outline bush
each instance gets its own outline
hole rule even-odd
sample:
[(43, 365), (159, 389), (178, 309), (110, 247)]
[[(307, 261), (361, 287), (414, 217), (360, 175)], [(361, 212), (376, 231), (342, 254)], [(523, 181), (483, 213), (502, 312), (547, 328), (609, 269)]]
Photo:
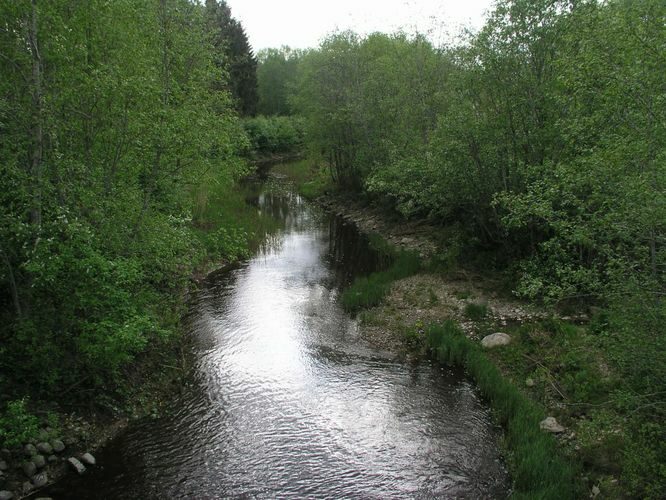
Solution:
[(304, 125), (302, 120), (296, 117), (280, 116), (273, 116), (269, 117), (259, 116), (260, 117), (246, 119), (244, 122), (244, 128), (250, 140), (252, 152), (256, 155), (270, 155), (283, 153), (297, 153), (302, 146), (304, 138)]
[(37, 434), (38, 430), (38, 420), (35, 416), (28, 412), (25, 399), (9, 401), (4, 411), (0, 415), (0, 442), (6, 447), (13, 448), (21, 445)]
[(480, 321), (486, 318), (488, 311), (488, 306), (483, 303), (468, 303), (464, 309), (464, 314), (470, 319), (474, 321)]

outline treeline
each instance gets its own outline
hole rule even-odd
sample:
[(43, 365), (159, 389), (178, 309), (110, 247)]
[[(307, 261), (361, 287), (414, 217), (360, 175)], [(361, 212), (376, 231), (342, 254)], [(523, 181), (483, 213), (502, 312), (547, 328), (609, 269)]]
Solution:
[(521, 295), (553, 301), (604, 296), (610, 291), (644, 290), (653, 300), (663, 288), (666, 217), (664, 198), (666, 133), (664, 23), (666, 5), (658, 1), (573, 2), (516, 0), (498, 2), (482, 31), (456, 47), (436, 48), (423, 36), (373, 34), (364, 38), (348, 32), (328, 37), (317, 50), (295, 53), (286, 49), (269, 51), (259, 60), (260, 108), (270, 113), (296, 113), (307, 118), (309, 146), (330, 168), (336, 185), (388, 203), (407, 217), (427, 217), (449, 224), (461, 224), (465, 242), (520, 262), (518, 291)]
[(256, 62), (244, 33), (224, 2), (177, 0), (0, 1), (0, 319), (0, 414), (5, 401), (29, 395), (53, 401), (94, 396), (101, 402), (121, 385), (126, 366), (149, 346), (162, 343), (172, 335), (179, 316), (178, 303), (187, 279), (212, 247), (230, 258), (242, 254), (247, 243), (245, 227), (227, 227), (211, 236), (198, 233), (212, 190), (231, 198), (234, 180), (248, 170), (241, 156), (250, 147), (239, 114), (252, 113), (256, 107)]
[(624, 446), (624, 478), (636, 496), (660, 497), (666, 487), (663, 469), (666, 415), (663, 395), (666, 390), (665, 288), (666, 252), (666, 3), (660, 0), (564, 1), (554, 0), (498, 0), (479, 33), (467, 35), (461, 44), (437, 48), (423, 36), (400, 33), (363, 36), (348, 32), (330, 36), (317, 49), (300, 53), (282, 49), (265, 53), (258, 68), (260, 108), (272, 113), (295, 113), (305, 118), (309, 151), (331, 177), (337, 189), (394, 209), (407, 218), (428, 218), (446, 228), (440, 259), (447, 262), (457, 259), (503, 270), (517, 295), (557, 306), (590, 306), (593, 318), (591, 326), (613, 374), (612, 402), (631, 434)]

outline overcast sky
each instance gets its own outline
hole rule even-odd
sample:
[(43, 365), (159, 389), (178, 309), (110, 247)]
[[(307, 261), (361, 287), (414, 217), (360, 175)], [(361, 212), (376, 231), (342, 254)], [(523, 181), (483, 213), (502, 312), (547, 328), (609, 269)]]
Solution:
[(416, 31), (429, 34), (434, 43), (451, 40), (459, 31), (461, 26), (480, 28), (483, 23), (483, 14), (492, 5), (492, 0), (329, 0), (325, 1), (303, 0), (227, 0), (227, 4), (231, 7), (233, 16), (243, 24), (255, 52), (263, 48), (287, 45), (293, 48), (315, 47), (325, 35), (334, 31), (350, 29), (363, 34), (376, 31), (391, 32), (401, 28), (411, 32)]

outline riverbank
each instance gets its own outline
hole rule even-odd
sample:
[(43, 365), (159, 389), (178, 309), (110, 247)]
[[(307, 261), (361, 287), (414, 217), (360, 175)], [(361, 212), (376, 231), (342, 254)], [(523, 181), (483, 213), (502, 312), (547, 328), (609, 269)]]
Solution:
[[(170, 395), (182, 388), (184, 379), (190, 371), (189, 340), (180, 321), (185, 312), (190, 295), (210, 272), (244, 258), (263, 238), (265, 233), (274, 229), (273, 221), (257, 212), (245, 199), (253, 194), (250, 188), (240, 186), (231, 192), (225, 185), (207, 187), (195, 197), (195, 218), (189, 229), (190, 236), (196, 243), (197, 253), (191, 257), (188, 274), (179, 281), (180, 286), (167, 296), (160, 294), (154, 308), (161, 311), (164, 331), (130, 362), (123, 366), (114, 385), (93, 390), (86, 379), (70, 387), (63, 388), (57, 399), (36, 398), (27, 401), (14, 416), (8, 415), (0, 426), (23, 438), (11, 440), (17, 442), (4, 447), (0, 462), (0, 491), (15, 498), (36, 498), (40, 492), (75, 470), (67, 461), (70, 457), (79, 460), (86, 452), (93, 455), (127, 428), (128, 424), (134, 420), (156, 418), (163, 414)], [(62, 451), (46, 455), (31, 448), (43, 442), (51, 443), (55, 440), (66, 445)]]
[[(419, 254), (424, 262), (423, 269), (414, 275), (394, 281), (380, 303), (359, 313), (360, 335), (372, 344), (406, 359), (434, 354), (437, 358), (439, 346), (428, 342), (426, 332), (446, 324), (455, 324), (474, 351), (483, 351), (473, 362), (501, 374), (501, 382), (477, 382), (494, 407), (509, 405), (518, 398), (535, 407), (540, 419), (519, 423), (556, 444), (555, 448), (543, 454), (542, 460), (550, 460), (549, 455), (555, 452), (580, 472), (571, 478), (579, 495), (609, 498), (631, 497), (631, 481), (647, 472), (632, 470), (638, 459), (629, 439), (630, 425), (624, 408), (613, 401), (618, 376), (611, 367), (610, 353), (599, 343), (596, 329), (599, 313), (592, 317), (585, 311), (565, 314), (550, 308), (516, 300), (508, 291), (500, 276), (489, 276), (449, 261), (441, 267), (441, 256), (446, 254), (446, 230), (424, 221), (406, 221), (380, 207), (371, 206), (339, 194), (329, 186), (312, 196), (319, 205), (355, 224), (364, 233), (378, 235), (398, 249)], [(497, 332), (510, 338), (510, 344), (492, 349), (481, 349), (481, 340)], [(514, 454), (526, 453), (507, 439), (509, 462), (518, 463)], [(513, 416), (500, 418), (506, 430)], [(309, 177), (301, 172), (296, 181), (302, 183)], [(491, 397), (492, 393), (507, 392), (510, 396)], [(458, 362), (470, 369), (462, 357)], [(541, 421), (547, 430), (538, 428)]]

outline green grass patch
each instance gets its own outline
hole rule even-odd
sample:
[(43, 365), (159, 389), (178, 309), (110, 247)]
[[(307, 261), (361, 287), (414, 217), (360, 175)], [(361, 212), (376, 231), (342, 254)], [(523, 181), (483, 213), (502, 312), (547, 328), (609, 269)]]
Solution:
[(467, 303), (464, 309), (464, 313), (466, 317), (473, 321), (480, 321), (486, 318), (488, 314), (489, 310), (487, 304), (483, 303)]
[(342, 293), (342, 302), (343, 306), (347, 311), (355, 313), (363, 309), (373, 307), (379, 304), (390, 289), (391, 284), (395, 281), (401, 279), (414, 275), (421, 269), (421, 259), (415, 252), (401, 251), (396, 253), (393, 262), (387, 270), (374, 273), (366, 277), (362, 277), (355, 280), (353, 284), (346, 290)]
[(505, 439), (509, 454), (508, 459), (513, 480), (513, 498), (538, 499), (559, 499), (580, 498), (583, 492), (576, 481), (578, 467), (562, 457), (554, 438), (540, 430), (539, 423), (546, 416), (540, 406), (526, 397), (510, 381), (506, 380), (493, 362), (488, 358), (479, 345), (469, 340), (455, 323), (448, 321), (442, 325), (431, 325), (426, 332), (427, 344), (439, 362), (463, 366), (474, 380), (493, 409), (505, 430)]

